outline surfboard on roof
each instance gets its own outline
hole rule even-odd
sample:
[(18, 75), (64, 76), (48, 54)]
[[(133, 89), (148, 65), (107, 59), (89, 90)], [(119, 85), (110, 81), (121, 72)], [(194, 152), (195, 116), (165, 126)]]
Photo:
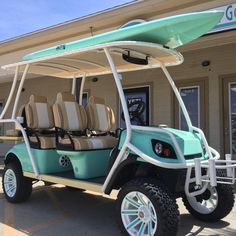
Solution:
[(201, 36), (207, 32), (211, 29), (220, 21), (223, 16), (223, 12), (219, 11), (206, 11), (204, 12), (200, 12), (184, 14), (173, 16), (155, 20), (144, 22), (140, 22), (136, 24), (131, 24), (121, 28), (112, 31), (82, 39), (57, 46), (52, 47), (29, 54), (23, 57), (23, 60), (27, 61), (64, 53), (90, 47), (95, 45), (118, 41), (134, 41), (149, 42), (163, 45), (170, 48), (176, 48), (189, 42)]

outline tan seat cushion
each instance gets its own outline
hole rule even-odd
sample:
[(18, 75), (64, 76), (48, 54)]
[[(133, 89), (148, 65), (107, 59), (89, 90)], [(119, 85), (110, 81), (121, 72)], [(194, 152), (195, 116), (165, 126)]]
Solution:
[[(40, 148), (43, 149), (52, 149), (56, 147), (55, 141), (55, 137), (39, 136), (40, 144), (41, 144)], [(34, 143), (37, 143), (37, 138), (35, 137), (30, 137), (30, 141)]]
[(65, 92), (61, 93), (58, 93), (56, 102), (53, 107), (53, 113), (56, 127), (61, 128), (68, 131), (81, 131), (87, 128), (87, 118), (86, 113), (84, 108), (76, 102), (75, 98), (72, 94)]
[[(109, 136), (100, 136), (98, 137), (72, 137), (74, 144), (74, 149), (77, 150), (84, 150), (101, 149), (106, 149), (115, 147), (117, 143), (117, 139), (115, 137)], [(65, 144), (69, 145), (70, 144), (70, 140), (67, 138), (60, 140), (60, 143), (65, 145)]]
[(29, 103), (27, 104), (25, 108), (26, 116), (27, 126), (32, 129), (50, 129), (54, 127), (54, 122), (52, 110), (51, 106), (48, 104), (47, 99), (46, 97), (40, 96), (31, 95)]
[(95, 97), (91, 96), (89, 99), (88, 106), (87, 104), (86, 110), (88, 118), (88, 128), (91, 130), (95, 131), (99, 131), (106, 132), (111, 131), (115, 123), (115, 119), (113, 110), (107, 106), (105, 105), (105, 101), (103, 98)]

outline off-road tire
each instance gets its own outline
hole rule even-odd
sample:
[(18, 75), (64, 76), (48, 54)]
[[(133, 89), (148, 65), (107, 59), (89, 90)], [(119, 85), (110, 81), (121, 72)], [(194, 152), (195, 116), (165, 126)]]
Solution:
[(209, 214), (203, 214), (195, 210), (190, 204), (186, 196), (185, 195), (182, 199), (184, 204), (186, 208), (189, 212), (192, 215), (196, 218), (202, 221), (209, 222), (215, 222), (227, 216), (231, 211), (234, 205), (234, 196), (233, 189), (231, 185), (222, 184), (218, 184), (215, 188), (217, 192), (218, 196), (218, 202), (216, 207), (214, 211)]
[[(22, 169), (19, 163), (17, 162), (11, 162), (7, 164), (6, 165), (3, 172), (2, 181), (2, 185), (5, 196), (8, 201), (12, 203), (19, 203), (24, 202), (30, 198), (32, 191), (32, 182), (30, 179), (23, 176)], [(8, 196), (8, 195), (5, 188), (4, 181), (4, 177), (6, 173), (9, 169), (13, 171), (15, 175), (16, 179), (16, 190), (14, 195), (12, 196)]]
[(121, 205), (123, 200), (127, 194), (131, 192), (136, 191), (143, 193), (152, 203), (155, 209), (157, 217), (157, 228), (154, 235), (163, 236), (173, 236), (177, 234), (179, 221), (179, 213), (175, 198), (168, 191), (160, 182), (160, 184), (155, 180), (147, 178), (139, 178), (130, 181), (123, 186), (118, 195), (116, 213), (117, 211), (117, 218), (119, 227), (123, 235), (129, 235), (123, 224), (121, 216)]

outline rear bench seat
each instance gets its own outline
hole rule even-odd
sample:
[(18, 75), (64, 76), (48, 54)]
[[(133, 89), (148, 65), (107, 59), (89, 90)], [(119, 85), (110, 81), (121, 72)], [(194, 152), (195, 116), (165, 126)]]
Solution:
[[(95, 136), (87, 137), (85, 132), (88, 126), (87, 114), (83, 106), (79, 105), (76, 101), (74, 96), (69, 93), (58, 93), (57, 96), (56, 102), (53, 107), (53, 111), (57, 136), (56, 142), (57, 144), (57, 148), (61, 150), (87, 150), (104, 149), (108, 149), (113, 148), (116, 144), (117, 140), (113, 137), (99, 136)], [(110, 121), (108, 117), (109, 126), (102, 124), (102, 131), (107, 131), (110, 127)], [(90, 107), (91, 111), (94, 109)], [(96, 125), (91, 127), (97, 127)], [(91, 120), (89, 120), (91, 124)]]
[[(17, 125), (15, 125), (15, 129), (10, 129), (6, 130), (6, 136), (13, 137), (18, 137), (22, 136), (20, 129)], [(23, 105), (19, 108), (18, 114), (17, 112), (17, 117), (22, 117), (23, 119), (23, 123), (21, 124), (23, 127), (24, 128), (26, 127), (26, 123), (25, 110), (25, 104)]]

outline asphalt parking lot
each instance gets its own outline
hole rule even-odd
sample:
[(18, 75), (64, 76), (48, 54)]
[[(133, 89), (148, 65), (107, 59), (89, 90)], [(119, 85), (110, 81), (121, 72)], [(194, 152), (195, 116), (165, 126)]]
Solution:
[[(28, 202), (21, 204), (11, 204), (6, 201), (2, 192), (2, 186), (0, 186), (0, 236), (21, 236), (25, 235), (44, 236), (62, 236), (66, 235), (73, 236), (117, 236), (121, 235), (115, 221), (114, 210), (115, 212), (115, 201), (111, 198), (104, 198), (93, 193), (69, 190), (62, 186), (57, 185), (49, 187), (45, 186), (39, 182), (34, 188), (32, 196)], [(178, 200), (181, 216), (178, 236), (201, 236), (205, 235), (212, 236), (236, 236), (236, 206), (229, 216), (217, 223), (211, 224), (204, 223), (195, 219), (189, 215), (182, 204), (181, 200)], [(0, 164), (0, 181), (1, 179), (2, 167)]]

